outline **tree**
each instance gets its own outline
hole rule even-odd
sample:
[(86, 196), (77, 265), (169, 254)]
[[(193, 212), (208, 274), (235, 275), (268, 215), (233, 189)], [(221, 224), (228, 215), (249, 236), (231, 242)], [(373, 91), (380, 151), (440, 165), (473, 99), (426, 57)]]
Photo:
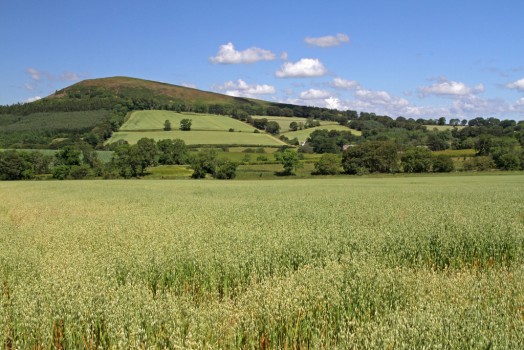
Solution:
[(180, 122), (180, 130), (185, 131), (189, 131), (191, 130), (192, 120), (190, 119), (182, 119)]
[(236, 176), (236, 172), (238, 164), (224, 159), (220, 159), (216, 161), (213, 174), (213, 177), (217, 179), (234, 179)]
[(446, 118), (444, 117), (440, 117), (438, 120), (437, 124), (443, 126), (441, 125), (446, 125)]
[(287, 149), (283, 150), (283, 151), (275, 153), (275, 159), (283, 165), (284, 169), (280, 174), (285, 175), (290, 175), (294, 174), (294, 171), (302, 166), (299, 159), (297, 152)]
[(315, 173), (322, 175), (335, 175), (339, 173), (340, 164), (340, 160), (335, 154), (329, 153), (324, 153), (321, 157), (317, 163), (315, 163)]
[(81, 156), (81, 151), (71, 146), (67, 146), (58, 152), (57, 152), (55, 156), (58, 164), (63, 165), (70, 166), (79, 165), (82, 163)]
[(146, 168), (152, 166), (156, 166), (158, 162), (158, 149), (155, 140), (151, 138), (141, 138), (136, 144), (138, 155), (140, 162), (140, 175), (144, 175)]
[(212, 149), (207, 149), (197, 153), (197, 154), (191, 157), (189, 161), (190, 166), (193, 170), (192, 178), (204, 178), (208, 174), (214, 174), (215, 170), (216, 160), (216, 151)]
[(438, 155), (433, 157), (433, 172), (450, 172), (454, 170), (454, 164), (452, 158), (449, 157), (445, 155)]
[(260, 130), (264, 130), (266, 127), (268, 123), (268, 122), (267, 118), (262, 118), (258, 119), (259, 118), (251, 120), (253, 121), (253, 126), (258, 129)]
[(290, 123), (289, 128), (292, 131), (297, 131), (298, 129), (298, 123), (294, 121)]
[(397, 172), (399, 167), (398, 147), (395, 143), (388, 141), (369, 141), (362, 144), (351, 147), (343, 152), (342, 162), (342, 166), (345, 172), (349, 174), (362, 174), (370, 172), (391, 173)]
[(266, 128), (265, 128), (268, 133), (275, 135), (279, 133), (280, 129), (280, 125), (275, 121), (270, 121), (266, 124)]
[(164, 131), (170, 131), (172, 130), (171, 126), (171, 122), (169, 120), (165, 120), (164, 125)]
[(11, 150), (9, 151), (0, 151), (0, 180), (15, 180), (30, 179), (34, 177), (34, 168), (31, 162), (24, 158), (29, 157), (29, 154), (24, 153)]
[(432, 155), (431, 151), (425, 148), (419, 147), (412, 147), (405, 151), (401, 158), (401, 164), (404, 172), (414, 173), (429, 172), (431, 168), (432, 164)]
[(451, 120), (450, 118), (449, 125), (454, 126), (458, 126), (460, 124), (460, 120), (457, 118), (452, 118)]
[(163, 165), (186, 164), (188, 160), (189, 152), (186, 145), (184, 141), (180, 139), (171, 140), (171, 139), (158, 140), (157, 147), (159, 151), (159, 158), (158, 162)]

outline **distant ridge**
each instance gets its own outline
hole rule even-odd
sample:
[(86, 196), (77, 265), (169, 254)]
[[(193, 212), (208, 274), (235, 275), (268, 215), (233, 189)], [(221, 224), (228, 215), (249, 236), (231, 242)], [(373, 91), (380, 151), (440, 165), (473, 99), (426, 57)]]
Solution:
[(85, 96), (94, 97), (140, 98), (147, 99), (154, 99), (164, 103), (172, 103), (176, 102), (185, 103), (227, 104), (234, 105), (243, 105), (241, 104), (264, 106), (272, 105), (273, 103), (260, 100), (230, 96), (212, 92), (160, 82), (136, 78), (116, 76), (114, 77), (91, 79), (85, 80), (60, 90), (53, 94), (46, 99), (74, 98), (81, 98)]

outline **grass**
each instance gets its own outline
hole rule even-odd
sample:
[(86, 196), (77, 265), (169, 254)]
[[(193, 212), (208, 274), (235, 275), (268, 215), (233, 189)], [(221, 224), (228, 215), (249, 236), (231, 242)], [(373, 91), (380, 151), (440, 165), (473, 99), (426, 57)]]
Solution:
[(241, 145), (264, 146), (278, 146), (285, 145), (285, 143), (268, 134), (258, 133), (233, 132), (211, 131), (145, 131), (143, 132), (114, 132), (112, 136), (106, 143), (112, 143), (121, 140), (125, 140), (131, 144), (135, 144), (140, 138), (152, 138), (156, 141), (164, 139), (182, 139), (186, 144), (191, 145)]
[[(123, 140), (133, 144), (143, 137), (155, 139), (157, 141), (163, 139), (182, 139), (187, 145), (215, 145), (248, 146), (281, 146), (286, 144), (269, 134), (261, 133), (254, 133), (254, 127), (230, 117), (224, 116), (190, 113), (179, 113), (168, 111), (136, 111), (131, 113), (128, 119), (122, 126), (118, 132), (114, 132), (112, 136), (106, 143), (107, 144)], [(181, 131), (177, 129), (182, 119), (192, 119), (191, 131)], [(170, 120), (173, 131), (163, 131), (164, 124), (165, 120)], [(234, 129), (234, 132), (230, 132), (229, 129)]]
[(96, 181), (0, 182), (0, 228), (0, 344), (7, 348), (148, 348), (220, 349), (373, 348), (490, 348), (521, 349), (524, 345), (524, 224), (524, 175), (499, 176), (361, 177), (283, 181), (164, 181), (160, 180)]
[(179, 113), (168, 111), (163, 111), (147, 110), (145, 111), (136, 111), (131, 113), (127, 121), (121, 126), (120, 131), (127, 131), (146, 130), (150, 131), (154, 130), (163, 131), (165, 120), (169, 120), (173, 130), (178, 130), (181, 119), (192, 119), (192, 124), (191, 129), (201, 131), (228, 131), (233, 128), (236, 131), (253, 133), (255, 128), (238, 120), (225, 116), (190, 113)]
[(286, 132), (282, 134), (290, 139), (297, 138), (301, 142), (306, 141), (310, 134), (316, 130), (321, 130), (325, 129), (329, 130), (346, 131), (351, 131), (352, 134), (359, 136), (361, 135), (361, 132), (357, 130), (351, 129), (345, 126), (342, 126), (338, 124), (334, 124), (330, 125), (323, 125), (316, 127), (300, 130)]
[[(265, 118), (269, 121), (275, 121), (280, 125), (280, 129), (282, 133), (289, 131), (290, 131), (289, 124), (292, 122), (301, 123), (299, 122), (306, 123), (307, 119), (308, 118), (296, 117), (271, 116), (253, 116), (254, 119), (261, 119)], [(338, 125), (338, 123), (334, 121), (320, 121), (321, 125)]]
[(438, 151), (434, 151), (433, 154), (436, 155), (445, 155), (451, 157), (471, 157), (475, 156), (476, 152), (474, 149), (469, 149), (455, 150), (447, 149), (449, 150)]
[(435, 129), (439, 131), (445, 131), (450, 130), (450, 131), (456, 128), (459, 130), (464, 128), (464, 126), (459, 126), (441, 125), (425, 125), (427, 129), (427, 130), (431, 131)]

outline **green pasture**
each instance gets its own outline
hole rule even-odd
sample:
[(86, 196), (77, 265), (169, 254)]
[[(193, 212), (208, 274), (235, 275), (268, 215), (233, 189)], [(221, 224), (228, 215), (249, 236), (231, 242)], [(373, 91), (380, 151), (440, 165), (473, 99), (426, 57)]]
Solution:
[[(281, 133), (285, 132), (290, 131), (290, 130), (289, 126), (291, 122), (301, 123), (306, 123), (307, 119), (308, 118), (296, 117), (271, 116), (253, 116), (254, 119), (261, 119), (265, 118), (269, 121), (275, 121), (280, 125), (280, 129)], [(334, 121), (327, 121), (321, 120), (320, 123), (322, 125), (338, 125), (338, 123)]]
[[(256, 181), (182, 180), (117, 180), (0, 182), (0, 344), (7, 349), (394, 349), (523, 349), (524, 341), (524, 175), (484, 176), (355, 177)], [(254, 178), (276, 170), (267, 164), (251, 174)]]
[(260, 133), (233, 132), (221, 131), (182, 131), (177, 130), (173, 131), (124, 131), (114, 132), (110, 139), (105, 143), (107, 144), (123, 140), (133, 144), (142, 138), (152, 138), (156, 141), (164, 139), (182, 139), (187, 145), (242, 145), (265, 146), (278, 146), (285, 145), (285, 143), (268, 134)]
[(246, 123), (240, 121), (227, 116), (203, 114), (191, 113), (179, 113), (170, 111), (154, 110), (145, 110), (141, 111), (136, 111), (132, 112), (125, 123), (121, 126), (120, 131), (153, 130), (163, 131), (165, 120), (169, 120), (171, 124), (172, 130), (177, 130), (180, 126), (181, 119), (192, 119), (191, 129), (202, 131), (228, 131), (232, 129), (243, 132), (253, 132), (255, 128)]
[(445, 131), (449, 130), (450, 131), (454, 129), (455, 128), (459, 130), (464, 128), (464, 126), (460, 126), (442, 125), (425, 125), (428, 131), (429, 129), (430, 131), (435, 129), (439, 131)]
[(360, 131), (348, 128), (348, 127), (337, 124), (330, 124), (326, 125), (322, 125), (317, 127), (294, 131), (289, 131), (282, 134), (290, 139), (297, 138), (301, 142), (306, 141), (309, 136), (313, 131), (326, 129), (326, 130), (349, 131), (354, 135), (358, 136), (362, 135)]

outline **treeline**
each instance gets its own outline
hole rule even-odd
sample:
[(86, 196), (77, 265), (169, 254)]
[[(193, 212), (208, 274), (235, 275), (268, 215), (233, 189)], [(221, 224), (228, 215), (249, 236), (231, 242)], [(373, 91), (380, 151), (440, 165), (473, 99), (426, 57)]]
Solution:
[(96, 152), (88, 143), (81, 141), (74, 145), (65, 146), (53, 156), (45, 155), (38, 151), (21, 151), (9, 150), (0, 152), (0, 180), (16, 180), (33, 179), (38, 175), (51, 174), (52, 178), (60, 180), (69, 179), (79, 179), (101, 177), (106, 179), (142, 177), (146, 175), (147, 168), (162, 165), (189, 165), (193, 170), (192, 178), (203, 178), (209, 175), (217, 179), (235, 179), (238, 164), (224, 159), (218, 159), (216, 149), (204, 149), (198, 152), (191, 152), (182, 139), (169, 140), (171, 139), (156, 141), (152, 139), (142, 137), (135, 145), (130, 145), (124, 141), (111, 145), (114, 152), (110, 162), (106, 163), (101, 162)]
[[(427, 147), (404, 147), (392, 141), (368, 141), (360, 144), (350, 146), (339, 157), (332, 153), (325, 153), (315, 165), (316, 173), (325, 175), (338, 173), (341, 166), (345, 174), (361, 175), (375, 173), (401, 173), (450, 172), (456, 169), (452, 158), (444, 154), (434, 155)], [(487, 138), (477, 144), (475, 156), (463, 160), (462, 166), (464, 171), (482, 171), (494, 169), (505, 170), (524, 170), (524, 149), (517, 146), (513, 139), (502, 138), (496, 139)]]

